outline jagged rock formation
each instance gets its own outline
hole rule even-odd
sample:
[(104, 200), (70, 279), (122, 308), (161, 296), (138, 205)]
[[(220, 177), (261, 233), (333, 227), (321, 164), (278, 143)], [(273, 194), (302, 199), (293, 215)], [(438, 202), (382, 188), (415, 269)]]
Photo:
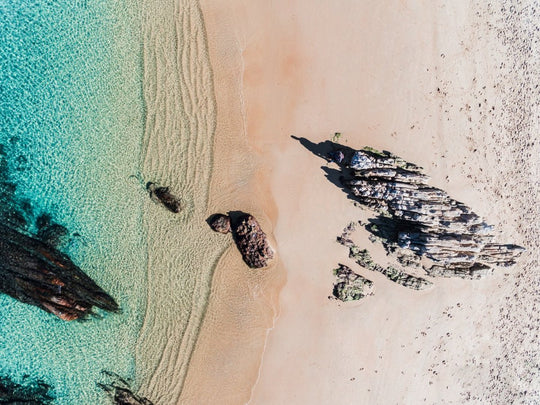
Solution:
[(228, 215), (220, 214), (216, 214), (209, 219), (209, 224), (213, 231), (225, 234), (231, 232), (231, 225), (230, 218)]
[(102, 371), (103, 374), (108, 377), (109, 381), (108, 383), (97, 383), (98, 386), (108, 393), (114, 405), (154, 405), (149, 399), (139, 396), (131, 391), (130, 386), (127, 381), (123, 379), (118, 375), (114, 373), (106, 371)]
[(54, 399), (50, 393), (50, 386), (40, 380), (32, 381), (29, 380), (28, 376), (25, 376), (22, 384), (16, 383), (7, 377), (0, 377), (0, 404), (23, 405), (48, 405), (52, 404)]
[[(114, 299), (103, 290), (74, 264), (69, 257), (57, 250), (53, 245), (12, 227), (9, 223), (0, 224), (0, 291), (9, 295), (25, 303), (37, 306), (44, 310), (53, 314), (64, 320), (74, 320), (85, 316), (91, 312), (94, 306), (110, 311), (118, 311), (118, 306)], [(43, 230), (42, 235), (47, 235), (52, 242), (63, 229), (56, 226), (52, 229)]]
[(409, 274), (392, 266), (383, 267), (373, 261), (367, 249), (360, 249), (357, 245), (349, 246), (349, 257), (353, 259), (359, 265), (370, 270), (379, 272), (395, 283), (412, 289), (419, 290), (424, 289), (432, 285), (432, 283), (426, 279)]
[(365, 297), (365, 296), (373, 294), (373, 282), (360, 275), (353, 272), (349, 267), (340, 263), (338, 268), (333, 271), (337, 279), (333, 288), (333, 297), (345, 302), (358, 300)]
[(249, 267), (254, 268), (262, 268), (267, 266), (269, 262), (274, 257), (274, 253), (268, 242), (266, 235), (254, 217), (248, 214), (246, 214), (238, 218), (233, 225), (232, 231), (234, 239), (238, 248), (241, 253), (244, 260)]
[(248, 214), (242, 213), (231, 213), (231, 215), (216, 214), (210, 217), (207, 221), (212, 229), (217, 232), (224, 233), (232, 232), (234, 240), (246, 264), (252, 268), (262, 268), (267, 266), (274, 256), (274, 251), (270, 246), (266, 235), (254, 217)]
[(341, 244), (349, 248), (349, 257), (355, 261), (359, 265), (369, 270), (379, 272), (395, 283), (412, 289), (419, 290), (424, 289), (432, 285), (432, 283), (426, 279), (409, 274), (392, 266), (384, 267), (374, 262), (367, 249), (362, 249), (355, 245), (350, 236), (356, 227), (356, 223), (350, 223), (344, 230), (341, 236), (336, 239)]
[(174, 213), (179, 213), (181, 210), (181, 202), (179, 198), (170, 193), (170, 187), (160, 187), (152, 182), (147, 182), (146, 188), (150, 195), (151, 199), (158, 203), (162, 204), (165, 207), (170, 211)]
[(476, 214), (470, 208), (448, 196), (443, 190), (429, 186), (427, 176), (421, 172), (421, 168), (387, 152), (379, 152), (369, 148), (356, 151), (344, 149), (344, 157), (339, 164), (342, 169), (342, 183), (360, 203), (380, 213), (367, 229), (380, 238), (389, 252), (411, 251), (418, 256), (432, 260), (432, 266), (424, 266), (427, 273), (432, 276), (479, 278), (489, 273), (493, 265), (506, 266), (513, 265), (524, 248), (515, 245), (493, 243), (494, 235), (491, 228)]
[[(0, 144), (0, 291), (28, 304), (34, 305), (65, 320), (79, 319), (91, 313), (94, 306), (109, 311), (119, 310), (115, 300), (102, 289), (64, 254), (58, 249), (70, 239), (69, 231), (64, 227), (53, 222), (49, 215), (43, 214), (36, 219), (30, 202), (16, 197), (17, 185), (9, 179), (8, 160), (9, 154), (4, 146)], [(38, 232), (32, 232), (34, 221)]]

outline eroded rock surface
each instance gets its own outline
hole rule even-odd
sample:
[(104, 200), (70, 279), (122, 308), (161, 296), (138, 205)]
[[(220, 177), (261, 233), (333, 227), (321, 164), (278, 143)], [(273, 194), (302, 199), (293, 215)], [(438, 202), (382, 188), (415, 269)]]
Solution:
[(517, 258), (524, 249), (516, 245), (495, 243), (492, 227), (488, 225), (466, 205), (453, 199), (443, 190), (429, 186), (427, 176), (421, 172), (421, 168), (387, 152), (379, 152), (372, 149), (357, 150), (341, 164), (344, 174), (342, 181), (360, 203), (380, 213), (380, 217), (373, 220), (367, 229), (380, 238), (389, 252), (398, 252), (402, 249), (430, 259), (433, 264), (425, 269), (429, 275), (450, 277), (479, 278), (491, 272), (492, 266), (509, 266), (515, 264)]
[(333, 297), (345, 302), (358, 300), (365, 297), (365, 296), (373, 294), (373, 282), (362, 276), (352, 271), (349, 267), (340, 263), (338, 268), (334, 270), (334, 274), (336, 277), (336, 281), (333, 290)]
[(262, 268), (267, 266), (274, 256), (274, 251), (270, 246), (266, 235), (254, 217), (248, 214), (240, 216), (233, 224), (232, 229), (233, 236), (237, 246), (244, 260), (249, 267), (254, 268)]
[(418, 289), (424, 288), (432, 284), (422, 277), (406, 273), (398, 267), (403, 266), (419, 269), (427, 276), (458, 277), (470, 279), (477, 279), (492, 273), (494, 266), (512, 266), (524, 249), (514, 244), (498, 243), (492, 228), (466, 205), (452, 198), (443, 190), (429, 185), (429, 177), (422, 172), (422, 168), (386, 151), (381, 152), (369, 147), (358, 150), (330, 141), (314, 143), (305, 138), (293, 137), (314, 154), (337, 165), (339, 170), (327, 166), (323, 167), (328, 179), (343, 189), (356, 205), (365, 207), (376, 213), (365, 227), (370, 234), (368, 239), (372, 242), (381, 242), (387, 253), (397, 259), (400, 265), (384, 267), (374, 263), (367, 250), (355, 245), (351, 237), (354, 223), (346, 227), (338, 242), (349, 248), (349, 255), (361, 266), (380, 272), (393, 281), (408, 287)]
[(412, 289), (419, 290), (432, 286), (431, 282), (421, 277), (415, 276), (393, 266), (389, 266), (385, 267), (375, 263), (367, 249), (362, 249), (356, 245), (354, 243), (351, 238), (351, 234), (356, 228), (356, 224), (351, 222), (344, 230), (341, 236), (336, 239), (341, 244), (349, 248), (349, 257), (355, 261), (359, 265), (372, 271), (376, 271), (382, 274), (392, 281), (398, 284)]

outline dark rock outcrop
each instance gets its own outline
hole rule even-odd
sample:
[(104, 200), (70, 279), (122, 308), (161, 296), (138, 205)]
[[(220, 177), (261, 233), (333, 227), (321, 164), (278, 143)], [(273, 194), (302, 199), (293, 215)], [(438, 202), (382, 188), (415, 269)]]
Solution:
[(243, 259), (250, 268), (262, 268), (267, 266), (269, 262), (274, 257), (274, 253), (268, 242), (266, 235), (254, 217), (248, 214), (244, 214), (233, 223), (232, 231), (234, 239), (239, 250), (242, 255)]
[(65, 320), (72, 320), (82, 318), (92, 312), (93, 307), (98, 307), (108, 311), (118, 311), (118, 306), (114, 299), (102, 289), (64, 254), (60, 250), (75, 234), (71, 235), (64, 226), (54, 223), (48, 214), (36, 215), (30, 201), (18, 198), (15, 193), (17, 186), (9, 177), (9, 161), (11, 154), (7, 147), (0, 144), (0, 291), (28, 304), (34, 305)]
[(37, 306), (44, 310), (53, 314), (64, 320), (72, 320), (84, 317), (91, 312), (94, 306), (110, 311), (118, 311), (118, 306), (114, 299), (109, 295), (75, 265), (69, 257), (57, 250), (54, 246), (24, 232), (16, 229), (7, 224), (0, 224), (0, 291), (9, 295), (25, 303)]
[(51, 387), (42, 381), (39, 380), (31, 381), (27, 375), (20, 384), (13, 381), (7, 377), (0, 377), (0, 404), (23, 405), (48, 405), (52, 404), (54, 399), (51, 395)]
[(150, 195), (151, 199), (158, 203), (162, 204), (165, 207), (170, 211), (174, 213), (179, 213), (182, 207), (180, 199), (172, 194), (169, 187), (161, 187), (152, 182), (147, 182), (146, 188)]
[(345, 302), (358, 300), (368, 295), (373, 294), (373, 282), (360, 275), (353, 272), (349, 267), (340, 263), (338, 268), (333, 271), (337, 279), (333, 288), (333, 297)]
[(231, 232), (231, 225), (230, 218), (228, 215), (220, 214), (216, 214), (210, 218), (209, 223), (210, 227), (216, 232), (226, 234), (230, 232)]
[(267, 266), (274, 256), (274, 251), (269, 245), (267, 236), (253, 216), (245, 213), (235, 212), (230, 215), (216, 214), (210, 217), (207, 221), (210, 226), (214, 231), (226, 234), (232, 232), (234, 240), (246, 264), (252, 268), (262, 268)]
[(127, 381), (126, 381), (116, 374), (108, 371), (101, 372), (110, 380), (106, 383), (97, 383), (98, 386), (108, 393), (114, 405), (154, 405), (149, 399), (140, 396), (132, 392), (130, 386)]

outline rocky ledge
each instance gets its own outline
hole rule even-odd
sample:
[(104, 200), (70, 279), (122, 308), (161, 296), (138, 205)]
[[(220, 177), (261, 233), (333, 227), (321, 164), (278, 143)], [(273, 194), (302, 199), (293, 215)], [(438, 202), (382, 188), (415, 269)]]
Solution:
[(270, 246), (266, 235), (255, 218), (249, 214), (242, 213), (238, 215), (229, 216), (222, 214), (215, 214), (208, 221), (210, 226), (215, 232), (226, 233), (232, 232), (235, 243), (242, 256), (245, 263), (252, 268), (262, 268), (267, 266), (274, 256), (274, 251)]
[(357, 206), (366, 208), (375, 213), (365, 225), (371, 242), (381, 241), (388, 255), (396, 258), (400, 265), (384, 267), (374, 262), (367, 250), (355, 245), (350, 236), (357, 224), (351, 223), (337, 239), (339, 243), (349, 248), (349, 256), (363, 267), (383, 274), (389, 279), (401, 285), (414, 289), (424, 289), (432, 283), (422, 277), (405, 272), (400, 266), (417, 268), (420, 275), (478, 279), (491, 273), (494, 266), (512, 266), (525, 249), (517, 245), (498, 243), (493, 229), (466, 205), (452, 198), (443, 190), (429, 185), (429, 177), (422, 172), (422, 168), (386, 151), (379, 151), (368, 147), (358, 150), (330, 141), (314, 143), (305, 138), (293, 137), (314, 154), (337, 165), (339, 169), (323, 166), (327, 178), (334, 184), (340, 187)]
[[(372, 219), (366, 229), (382, 241), (387, 251), (396, 253), (402, 263), (411, 265), (410, 252), (429, 260), (430, 264), (422, 266), (429, 276), (479, 278), (490, 273), (493, 266), (509, 266), (515, 264), (517, 258), (524, 249), (514, 244), (499, 244), (494, 241), (495, 236), (492, 228), (467, 206), (451, 197), (444, 191), (428, 185), (429, 177), (422, 173), (421, 168), (386, 151), (380, 152), (370, 148), (354, 151), (346, 150), (340, 151), (338, 146), (340, 160), (335, 162), (342, 168), (341, 182), (357, 201), (379, 213), (379, 217)], [(337, 155), (335, 150), (331, 156)]]
[(338, 268), (334, 269), (334, 274), (336, 277), (336, 281), (333, 290), (333, 297), (345, 302), (358, 300), (365, 297), (365, 296), (373, 294), (373, 282), (360, 275), (353, 272), (349, 267), (340, 263)]
[(387, 266), (385, 267), (375, 263), (367, 249), (362, 249), (356, 245), (354, 243), (351, 238), (351, 234), (356, 228), (356, 224), (351, 222), (344, 230), (341, 236), (337, 238), (337, 241), (344, 246), (349, 247), (349, 258), (353, 259), (357, 264), (369, 270), (378, 272), (382, 274), (390, 280), (400, 285), (417, 290), (421, 290), (429, 287), (433, 284), (424, 278), (413, 275), (406, 272), (393, 266)]
[[(32, 236), (6, 223), (0, 225), (0, 291), (9, 295), (25, 303), (37, 306), (44, 310), (53, 314), (64, 320), (72, 320), (81, 318), (91, 313), (94, 306), (109, 311), (118, 311), (118, 306), (114, 299), (103, 290), (89, 277), (76, 266), (67, 255), (60, 252), (51, 242), (57, 239), (52, 235), (57, 233), (41, 229), (39, 235), (46, 235), (51, 239), (40, 239), (36, 236)], [(53, 227), (59, 229), (58, 224)]]

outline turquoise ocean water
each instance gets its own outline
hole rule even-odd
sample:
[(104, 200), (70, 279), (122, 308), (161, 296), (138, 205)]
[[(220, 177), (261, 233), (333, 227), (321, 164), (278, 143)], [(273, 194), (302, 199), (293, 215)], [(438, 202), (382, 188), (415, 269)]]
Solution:
[(146, 265), (146, 244), (142, 224), (142, 199), (144, 192), (129, 176), (138, 171), (144, 124), (144, 107), (142, 93), (142, 50), (140, 34), (140, 9), (127, 0), (0, 0), (0, 142), (7, 157), (8, 176), (17, 186), (13, 205), (22, 205), (26, 200), (31, 206), (29, 218), (45, 213), (74, 233), (78, 233), (64, 249), (76, 264), (116, 299), (123, 311), (118, 314), (100, 313), (100, 317), (81, 322), (65, 322), (35, 307), (20, 303), (4, 295), (0, 295), (0, 374), (19, 380), (26, 374), (52, 385), (57, 404), (95, 405), (110, 403), (96, 385), (102, 369), (113, 371), (126, 378), (132, 378), (135, 370), (134, 350), (145, 307)]

